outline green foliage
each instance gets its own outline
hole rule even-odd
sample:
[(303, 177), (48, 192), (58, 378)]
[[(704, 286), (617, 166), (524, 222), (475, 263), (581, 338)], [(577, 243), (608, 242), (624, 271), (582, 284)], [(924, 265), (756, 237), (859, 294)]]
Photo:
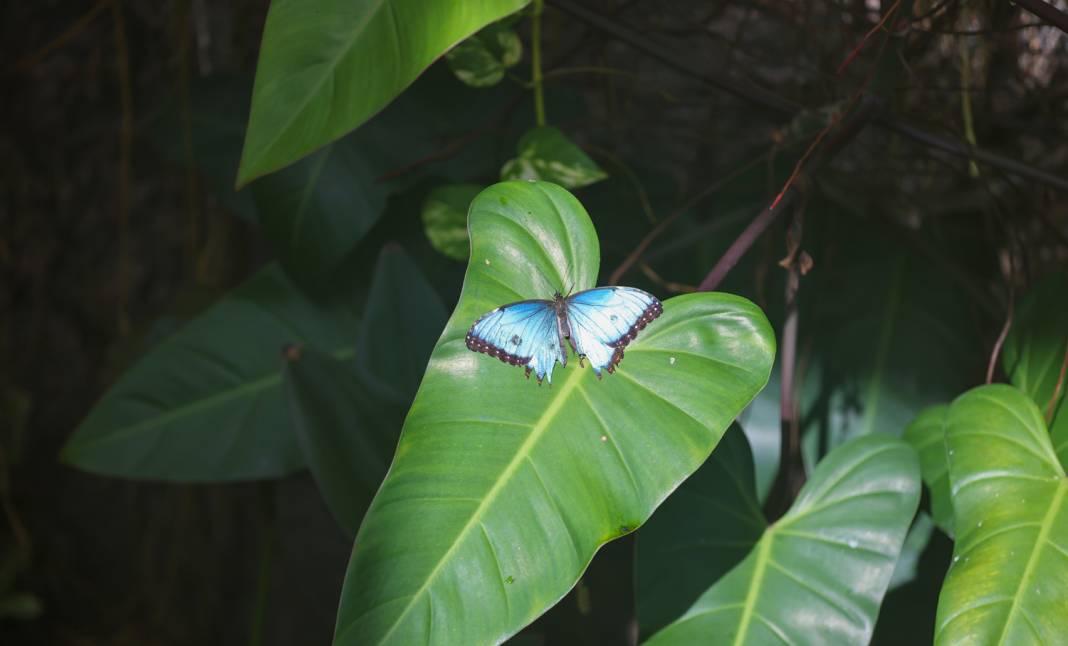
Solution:
[(1029, 396), (1048, 420), (1054, 449), (1062, 464), (1068, 464), (1068, 375), (1064, 374), (1068, 354), (1068, 274), (1061, 273), (1049, 277), (1033, 288), (1020, 302), (1013, 326), (1005, 342), (1003, 365), (1012, 383)]
[[(587, 568), (602, 545), (638, 530), (634, 550), (606, 564), (634, 583), (619, 587), (649, 644), (898, 643), (935, 638), (936, 643), (1055, 643), (1067, 632), (1068, 383), (1068, 274), (1054, 273), (1019, 300), (1001, 359), (1008, 384), (975, 388), (1002, 320), (996, 259), (971, 216), (1008, 190), (992, 178), (954, 194), (881, 198), (866, 188), (894, 176), (910, 187), (922, 185), (887, 153), (856, 186), (855, 160), (798, 179), (806, 199), (773, 225), (730, 273), (722, 293), (689, 293), (664, 300), (664, 313), (629, 345), (620, 368), (600, 381), (574, 356), (541, 388), (516, 368), (467, 349), (464, 335), (478, 316), (505, 303), (590, 288), (614, 274), (662, 295), (692, 290), (788, 177), (805, 144), (849, 105), (836, 92), (777, 125), (774, 145), (746, 165), (721, 160), (751, 150), (751, 136), (694, 151), (686, 140), (685, 165), (710, 166), (711, 182), (674, 172), (668, 147), (641, 120), (632, 137), (612, 115), (657, 94), (675, 114), (690, 110), (688, 102), (621, 69), (568, 58), (543, 78), (537, 55), (530, 85), (508, 72), (523, 56), (525, 1), (272, 0), (255, 76), (200, 79), (152, 121), (153, 139), (168, 161), (192, 166), (216, 201), (200, 215), (192, 187), (187, 207), (196, 226), (216, 202), (239, 216), (252, 258), (268, 247), (274, 259), (183, 325), (164, 318), (147, 337), (157, 342), (110, 387), (63, 447), (62, 460), (88, 471), (127, 478), (196, 482), (274, 479), (307, 470), (338, 525), (354, 542), (337, 613), (335, 645), (538, 643), (545, 625), (587, 622), (574, 641), (589, 641), (605, 596), (595, 596)], [(796, 244), (815, 261), (800, 281), (795, 392), (807, 481), (784, 517), (768, 524), (760, 505), (781, 467), (780, 367), (771, 365), (783, 321), (784, 274), (775, 263)], [(31, 617), (43, 608), (14, 584), (30, 559), (28, 546), (0, 558), (0, 616)], [(907, 50), (897, 37), (874, 71), (872, 88), (894, 87)], [(606, 89), (604, 107), (589, 108), (593, 83), (570, 89), (558, 79), (594, 73)], [(544, 124), (545, 102), (553, 119), (611, 163), (612, 177), (559, 128)], [(14, 494), (0, 453), (0, 497)], [(1049, 260), (1027, 258), (1016, 283)], [(14, 461), (19, 444), (5, 435), (0, 443)], [(551, 5), (543, 17), (547, 32), (557, 31)], [(917, 513), (921, 475), (929, 502)], [(554, 616), (517, 635), (551, 607)], [(125, 347), (147, 345), (132, 334)], [(557, 604), (573, 588), (575, 603)]]
[(1059, 643), (1068, 632), (1068, 595), (1063, 584), (1068, 574), (1068, 477), (1054, 452), (1040, 409), (1019, 390), (1005, 384), (979, 387), (957, 398), (949, 409), (945, 421), (950, 487), (955, 515), (956, 540), (953, 560), (939, 599), (935, 644), (983, 643), (1020, 644)]
[(551, 126), (541, 126), (530, 130), (519, 140), (517, 148), (517, 157), (505, 163), (501, 171), (501, 180), (541, 180), (555, 183), (568, 188), (581, 188), (605, 179), (608, 175), (576, 145), (557, 129)]
[(512, 182), (489, 187), (477, 197), (470, 210), (472, 253), (462, 296), (437, 346), (405, 424), (392, 468), (361, 525), (342, 593), (335, 644), (494, 643), (514, 633), (550, 607), (573, 586), (600, 544), (630, 532), (646, 520), (658, 503), (705, 460), (729, 424), (767, 380), (775, 344), (763, 313), (745, 300), (723, 294), (688, 295), (665, 301), (663, 314), (629, 348), (620, 369), (600, 382), (573, 357), (551, 386), (539, 388), (514, 367), (469, 351), (463, 341), (469, 325), (477, 316), (506, 301), (542, 297), (565, 284), (580, 290), (594, 285), (599, 262), (598, 240), (587, 215), (574, 196), (548, 183)]
[(708, 590), (680, 619), (652, 637), (646, 645), (694, 644), (716, 639), (738, 644), (792, 643), (797, 644), (866, 643), (871, 637), (880, 604), (919, 499), (919, 471), (914, 453), (903, 443), (880, 433), (849, 441), (829, 454), (820, 464), (788, 513), (767, 529), (748, 557)]
[(87, 416), (64, 447), (61, 456), (67, 462), (90, 471), (117, 476), (186, 481), (219, 481), (275, 477), (294, 472), (304, 464), (293, 434), (289, 430), (281, 389), (281, 351), (288, 345), (314, 339), (317, 346), (339, 360), (354, 356), (355, 342), (350, 332), (358, 322), (354, 307), (340, 294), (316, 303), (300, 292), (277, 265), (270, 265), (151, 350), (117, 381)]
[(515, 31), (507, 26), (498, 23), (487, 27), (478, 33), (460, 43), (446, 54), (446, 59), (450, 68), (460, 81), (472, 87), (485, 87), (495, 85), (503, 79), (507, 69), (517, 64), (522, 56), (522, 43)]
[(428, 66), (455, 43), (493, 21), (519, 10), (528, 0), (473, 0), (463, 3), (411, 0), (333, 0), (317, 3), (313, 9), (301, 0), (274, 0), (264, 30), (245, 143), (237, 178), (238, 186), (283, 167), (353, 130), (384, 107)]
[(469, 253), (469, 244), (467, 230), (467, 213), (472, 200), (484, 188), (476, 184), (444, 185), (435, 189), (426, 197), (422, 209), (422, 220), (427, 236), (434, 248), (446, 256), (455, 260), (467, 260)]
[(953, 510), (950, 494), (944, 432), (945, 417), (948, 409), (947, 405), (938, 405), (924, 410), (906, 427), (903, 437), (919, 455), (923, 480), (929, 491), (931, 511), (934, 522), (948, 534), (953, 535)]
[(651, 634), (683, 614), (708, 586), (708, 582), (717, 580), (745, 557), (763, 534), (767, 524), (756, 497), (752, 455), (742, 429), (735, 423), (725, 434), (708, 460), (669, 497), (637, 534), (635, 573), (637, 617), (643, 634)]

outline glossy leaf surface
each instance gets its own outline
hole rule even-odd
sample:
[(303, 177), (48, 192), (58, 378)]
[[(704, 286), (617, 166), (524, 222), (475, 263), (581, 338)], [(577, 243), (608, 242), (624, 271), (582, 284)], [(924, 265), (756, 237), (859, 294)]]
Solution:
[(948, 410), (948, 405), (939, 405), (924, 410), (905, 430), (903, 437), (919, 455), (923, 480), (929, 491), (932, 517), (935, 523), (951, 536), (953, 535), (953, 509), (950, 493), (944, 430), (945, 417)]
[(302, 0), (275, 0), (270, 6), (261, 45), (248, 128), (237, 179), (239, 185), (287, 165), (351, 131), (379, 111), (445, 51), (480, 28), (523, 7), (527, 0), (471, 0), (460, 3), (443, 0), (325, 0), (313, 3)]
[(712, 586), (682, 617), (645, 643), (659, 646), (704, 643), (762, 644), (864, 644), (870, 639), (880, 605), (919, 499), (919, 467), (914, 453), (905, 443), (883, 434), (874, 434), (850, 440), (827, 455), (806, 483), (790, 511), (767, 530), (747, 559)]
[(459, 184), (437, 187), (426, 197), (422, 209), (422, 220), (427, 237), (434, 248), (446, 256), (456, 260), (467, 260), (469, 252), (469, 245), (467, 229), (467, 211), (474, 197), (484, 188), (480, 185), (474, 184)]
[(567, 188), (578, 188), (590, 185), (607, 177), (606, 173), (580, 148), (557, 129), (551, 126), (541, 126), (528, 131), (520, 140), (517, 148), (518, 156), (505, 164), (501, 171), (501, 180), (542, 180), (556, 183)]
[(741, 427), (733, 424), (707, 461), (669, 497), (637, 533), (635, 551), (636, 610), (642, 634), (651, 634), (683, 614), (708, 587), (709, 582), (716, 580), (745, 558), (764, 532), (766, 524), (755, 490), (753, 457)]
[(1001, 384), (979, 387), (959, 397), (950, 407), (946, 420), (949, 474), (956, 524), (956, 538), (953, 561), (939, 597), (935, 644), (1061, 644), (1068, 633), (1068, 481), (1055, 453), (1038, 407), (1020, 390)]
[(309, 302), (276, 265), (269, 266), (150, 351), (116, 382), (87, 416), (62, 450), (63, 460), (93, 472), (129, 477), (193, 481), (233, 480), (274, 477), (295, 471), (304, 464), (290, 427), (281, 390), (281, 351), (284, 346), (312, 339), (331, 356), (342, 358), (354, 355), (356, 318), (348, 306)]
[(566, 368), (557, 367), (551, 388), (524, 379), (522, 370), (466, 349), (464, 338), (471, 323), (488, 310), (514, 300), (549, 297), (554, 289), (584, 289), (595, 285), (599, 263), (598, 238), (583, 207), (567, 191), (548, 183), (512, 182), (494, 185), (478, 195), (470, 211), (472, 254), (461, 298), (435, 350), (405, 424), (392, 466), (358, 533), (343, 589), (335, 640), (336, 644), (499, 644), (558, 601), (573, 586), (600, 544), (636, 529), (668, 494), (706, 459), (726, 428), (767, 380), (774, 351), (773, 333), (761, 311), (746, 300), (724, 294), (694, 294), (666, 300), (663, 313), (629, 347), (617, 372), (599, 381), (572, 356)]
[(1054, 448), (1062, 465), (1068, 465), (1068, 376), (1066, 376), (1056, 400), (1054, 396), (1064, 363), (1068, 358), (1068, 273), (1052, 275), (1034, 287), (1020, 302), (1014, 323), (1006, 340), (1003, 356), (1003, 365), (1012, 383), (1031, 397), (1047, 419), (1052, 415), (1049, 428)]

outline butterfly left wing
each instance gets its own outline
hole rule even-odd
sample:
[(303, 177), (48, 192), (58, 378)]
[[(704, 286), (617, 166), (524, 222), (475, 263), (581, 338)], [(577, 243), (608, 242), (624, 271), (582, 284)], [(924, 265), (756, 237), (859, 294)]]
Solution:
[(577, 354), (589, 360), (594, 371), (600, 378), (602, 369), (612, 373), (623, 357), (623, 351), (627, 344), (635, 338), (637, 333), (663, 312), (662, 304), (654, 296), (636, 288), (614, 286), (595, 288), (577, 293), (566, 299), (567, 324), (571, 341)]
[(559, 332), (556, 310), (552, 302), (547, 300), (529, 300), (504, 305), (489, 312), (475, 321), (466, 336), (466, 346), (473, 351), (485, 353), (513, 365), (525, 365), (527, 377), (533, 370), (539, 383), (546, 377), (551, 385), (552, 371), (558, 359), (565, 366), (567, 357)]

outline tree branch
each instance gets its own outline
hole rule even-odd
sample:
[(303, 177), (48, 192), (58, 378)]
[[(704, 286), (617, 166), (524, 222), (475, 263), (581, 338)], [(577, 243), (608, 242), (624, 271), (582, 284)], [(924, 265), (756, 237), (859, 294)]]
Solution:
[[(658, 45), (645, 35), (641, 35), (621, 23), (590, 10), (570, 0), (547, 0), (550, 4), (599, 30), (664, 63), (677, 71), (735, 96), (775, 114), (786, 117), (793, 117), (805, 107), (761, 88), (721, 74), (696, 70), (688, 60)], [(1068, 178), (1063, 178), (1009, 158), (973, 147), (961, 141), (929, 133), (890, 114), (882, 113), (872, 119), (873, 123), (921, 144), (988, 165), (1068, 192)], [(1037, 0), (1032, 0), (1026, 4), (1046, 4)]]

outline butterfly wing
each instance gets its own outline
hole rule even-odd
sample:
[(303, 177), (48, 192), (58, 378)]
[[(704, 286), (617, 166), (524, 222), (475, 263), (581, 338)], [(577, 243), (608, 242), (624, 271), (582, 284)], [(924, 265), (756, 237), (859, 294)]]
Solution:
[(476, 320), (466, 336), (467, 347), (476, 352), (482, 352), (513, 365), (525, 365), (528, 377), (533, 370), (539, 382), (546, 377), (551, 384), (552, 371), (558, 359), (565, 366), (567, 356), (560, 336), (557, 318), (557, 311), (552, 302), (547, 300), (528, 300), (505, 305), (491, 311)]
[(602, 369), (612, 373), (623, 357), (623, 351), (627, 344), (635, 338), (637, 333), (663, 312), (662, 304), (654, 296), (636, 288), (614, 286), (595, 288), (577, 293), (566, 299), (566, 315), (571, 341), (577, 354), (589, 360), (594, 371), (600, 378)]

